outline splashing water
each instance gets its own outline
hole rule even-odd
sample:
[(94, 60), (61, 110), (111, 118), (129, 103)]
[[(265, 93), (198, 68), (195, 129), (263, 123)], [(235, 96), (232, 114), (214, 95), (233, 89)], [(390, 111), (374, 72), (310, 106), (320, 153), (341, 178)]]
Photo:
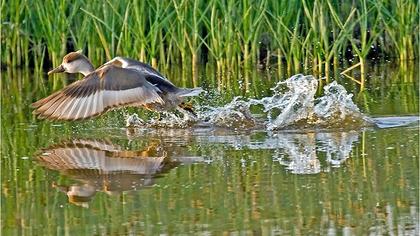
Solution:
[[(318, 85), (318, 81), (312, 76), (305, 76), (298, 74), (290, 78), (283, 82), (280, 82), (273, 88), (274, 94), (273, 96), (264, 98), (259, 100), (251, 100), (251, 104), (255, 105), (259, 104), (264, 106), (264, 110), (268, 116), (267, 129), (272, 130), (282, 128), (294, 124), (303, 120), (307, 120), (312, 117), (314, 105), (314, 98)], [(281, 112), (277, 117), (273, 118), (272, 115), (276, 111)]]
[(222, 107), (207, 107), (207, 109), (200, 113), (200, 118), (204, 119), (217, 126), (232, 127), (254, 127), (259, 123), (250, 110), (250, 106), (263, 106), (263, 110), (267, 118), (265, 125), (266, 130), (275, 130), (291, 126), (298, 128), (303, 127), (309, 127), (336, 128), (345, 126), (349, 128), (368, 126), (374, 124), (371, 120), (360, 112), (358, 108), (351, 100), (352, 95), (347, 93), (344, 87), (338, 84), (334, 81), (324, 87), (324, 95), (316, 100), (315, 95), (319, 82), (312, 76), (306, 76), (299, 74), (293, 76), (285, 81), (277, 83), (275, 87), (271, 89), (274, 93), (272, 96), (259, 99), (254, 99), (246, 100), (240, 97), (236, 97), (233, 101)]
[(134, 114), (126, 116), (126, 127), (135, 128), (141, 127), (164, 128), (185, 128), (191, 126), (197, 122), (197, 118), (194, 117), (185, 113), (181, 116), (174, 113), (168, 112), (163, 112), (160, 118), (155, 118), (151, 119), (148, 123), (144, 122), (141, 118), (139, 118), (137, 114)]
[(250, 103), (246, 101), (241, 97), (235, 97), (231, 102), (222, 107), (216, 107), (216, 108), (208, 106), (204, 107), (203, 111), (199, 113), (199, 118), (202, 120), (214, 125), (219, 126), (233, 128), (245, 128), (254, 127), (256, 124), (256, 120), (249, 109)]
[(324, 96), (320, 97), (316, 102), (317, 102), (314, 108), (314, 114), (316, 117), (316, 124), (325, 127), (329, 128), (336, 127), (340, 127), (344, 124), (348, 126), (368, 126), (374, 124), (373, 120), (361, 113), (358, 107), (353, 103), (352, 98), (353, 94), (348, 94), (343, 86), (335, 81), (325, 86), (324, 87)]
[(185, 113), (182, 113), (182, 115), (179, 115), (174, 113), (168, 112), (164, 112), (163, 115), (165, 116), (158, 119), (152, 119), (150, 122), (149, 126), (151, 127), (158, 128), (158, 127), (163, 128), (186, 128), (191, 126), (197, 123), (197, 118), (194, 117)]
[[(184, 128), (192, 125), (198, 122), (204, 122), (214, 126), (232, 128), (263, 128), (269, 130), (278, 130), (286, 127), (303, 128), (338, 128), (345, 127), (351, 129), (374, 125), (374, 122), (364, 115), (352, 101), (352, 94), (348, 94), (344, 87), (334, 81), (324, 87), (324, 95), (316, 100), (315, 96), (318, 86), (318, 81), (315, 77), (298, 74), (291, 77), (285, 81), (280, 82), (272, 89), (273, 95), (269, 97), (265, 97), (261, 99), (247, 99), (240, 97), (236, 97), (229, 103), (221, 107), (201, 106), (196, 118), (184, 114), (180, 117), (172, 113), (167, 113), (164, 119), (154, 119), (146, 126), (155, 127)], [(251, 106), (262, 106), (267, 119), (264, 121), (257, 119), (250, 109)]]
[(128, 115), (126, 118), (126, 127), (140, 127), (144, 125), (146, 123), (136, 114), (131, 114), (133, 115)]

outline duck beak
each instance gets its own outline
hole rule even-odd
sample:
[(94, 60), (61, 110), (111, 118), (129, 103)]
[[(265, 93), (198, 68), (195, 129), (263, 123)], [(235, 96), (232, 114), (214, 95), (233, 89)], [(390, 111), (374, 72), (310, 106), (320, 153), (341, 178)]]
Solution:
[(61, 65), (57, 67), (48, 72), (48, 75), (55, 73), (60, 73), (65, 71), (64, 67)]

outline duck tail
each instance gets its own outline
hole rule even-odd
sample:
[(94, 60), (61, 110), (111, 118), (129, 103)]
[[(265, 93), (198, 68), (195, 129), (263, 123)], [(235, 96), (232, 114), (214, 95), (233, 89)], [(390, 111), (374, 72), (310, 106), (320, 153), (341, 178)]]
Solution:
[(204, 90), (200, 87), (196, 87), (198, 88), (184, 88), (180, 89), (180, 90), (177, 94), (181, 97), (185, 97), (196, 96), (200, 94)]

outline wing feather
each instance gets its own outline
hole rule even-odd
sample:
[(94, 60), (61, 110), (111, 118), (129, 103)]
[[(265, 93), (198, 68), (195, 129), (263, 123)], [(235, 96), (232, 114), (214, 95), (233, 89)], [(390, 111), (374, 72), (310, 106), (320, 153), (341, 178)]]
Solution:
[(119, 67), (112, 65), (102, 67), (87, 76), (83, 79), (74, 83), (55, 93), (32, 104), (36, 109), (33, 113), (39, 115), (39, 118), (66, 120), (73, 120), (84, 119), (96, 116), (105, 112), (113, 107), (118, 107), (136, 104), (136, 106), (151, 103), (158, 103), (163, 104), (164, 102), (160, 96), (161, 90), (147, 81), (144, 75), (133, 69)]

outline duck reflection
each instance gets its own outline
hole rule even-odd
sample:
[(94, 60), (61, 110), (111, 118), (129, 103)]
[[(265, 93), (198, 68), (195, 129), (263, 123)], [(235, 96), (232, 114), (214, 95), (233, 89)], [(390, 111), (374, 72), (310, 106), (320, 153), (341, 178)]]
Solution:
[(37, 156), (38, 163), (49, 169), (58, 171), (63, 175), (67, 176), (79, 183), (68, 186), (54, 184), (52, 185), (67, 194), (70, 203), (88, 208), (88, 204), (97, 192), (104, 192), (110, 195), (115, 195), (125, 191), (136, 190), (144, 187), (153, 185), (155, 179), (184, 162), (198, 162), (202, 159), (195, 157), (188, 158), (184, 157), (169, 157), (165, 149), (160, 140), (153, 141), (144, 149), (135, 151), (125, 150), (121, 147), (105, 140), (86, 140), (80, 139), (76, 140), (66, 141), (42, 150), (40, 155)]

